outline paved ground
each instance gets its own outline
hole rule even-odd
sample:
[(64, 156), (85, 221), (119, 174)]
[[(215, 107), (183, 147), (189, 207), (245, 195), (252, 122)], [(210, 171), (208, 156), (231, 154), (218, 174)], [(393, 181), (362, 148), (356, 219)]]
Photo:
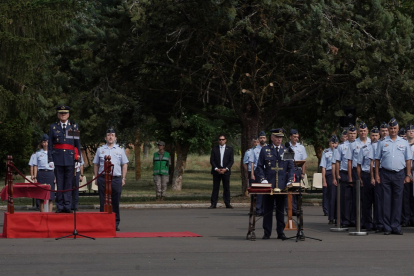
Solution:
[[(247, 208), (241, 207), (231, 210), (220, 208), (214, 210), (202, 209), (141, 209), (121, 210), (121, 231), (130, 232), (189, 231), (202, 235), (202, 238), (161, 238), (99, 239), (94, 241), (84, 239), (55, 241), (54, 239), (0, 239), (0, 265), (1, 275), (131, 275), (265, 275), (412, 275), (414, 270), (413, 254), (414, 228), (404, 228), (404, 236), (372, 234), (365, 236), (350, 236), (346, 233), (329, 232), (327, 217), (322, 216), (321, 207), (305, 206), (304, 210), (305, 214), (305, 234), (312, 237), (323, 239), (321, 242), (308, 239), (298, 242), (277, 240), (274, 235), (270, 240), (245, 241), (248, 225)], [(259, 238), (264, 234), (259, 220), (256, 233)], [(296, 232), (289, 231), (286, 236), (296, 235)]]

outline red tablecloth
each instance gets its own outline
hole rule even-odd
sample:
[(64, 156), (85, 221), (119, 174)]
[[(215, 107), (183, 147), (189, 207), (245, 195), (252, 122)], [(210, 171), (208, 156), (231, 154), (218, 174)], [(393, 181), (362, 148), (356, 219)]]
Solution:
[[(18, 198), (22, 197), (31, 198), (35, 198), (43, 200), (49, 200), (50, 198), (50, 185), (46, 184), (42, 184), (42, 189), (32, 184), (15, 183), (13, 186), (13, 198)], [(1, 196), (1, 200), (5, 201), (8, 200), (8, 187), (7, 185), (2, 188), (0, 195)]]

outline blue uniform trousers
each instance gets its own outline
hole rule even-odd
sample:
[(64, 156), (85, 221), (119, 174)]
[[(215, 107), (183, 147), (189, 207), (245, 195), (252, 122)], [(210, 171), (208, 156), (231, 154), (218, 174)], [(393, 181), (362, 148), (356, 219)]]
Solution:
[[(116, 226), (118, 226), (120, 222), (120, 206), (119, 208), (122, 189), (122, 180), (121, 176), (117, 177), (114, 176), (112, 180), (112, 186), (111, 184), (112, 192), (111, 196), (112, 202), (112, 209), (113, 211), (116, 215)], [(105, 198), (105, 175), (103, 174), (97, 178), (98, 182), (97, 180), (98, 185), (98, 189), (100, 202), (100, 212), (104, 212)]]
[(276, 203), (276, 213), (275, 215), (277, 223), (276, 229), (278, 235), (283, 233), (285, 227), (284, 216), (284, 208), (286, 199), (286, 195), (263, 195), (263, 199), (264, 213), (263, 221), (264, 235), (271, 236), (272, 231), (273, 217), (274, 203)]
[(406, 223), (407, 225), (410, 221), (411, 217), (411, 207), (412, 189), (412, 185), (411, 183), (407, 183), (406, 185), (405, 183), (403, 190), (402, 209), (401, 223)]
[(398, 172), (392, 171), (387, 170), (383, 168), (381, 171), (381, 182), (383, 185), (383, 195), (382, 199), (383, 207), (383, 211), (384, 231), (389, 232), (393, 231), (395, 232), (401, 230), (400, 222), (401, 222), (402, 201), (404, 185), (405, 169)]
[[(353, 187), (346, 183), (342, 183), (340, 184), (341, 194), (341, 221), (342, 225), (347, 226), (351, 225), (351, 219), (353, 192)], [(346, 171), (340, 171), (340, 173), (341, 181), (348, 182), (348, 172)]]
[(361, 177), (363, 184), (363, 195), (362, 193), (363, 198), (362, 213), (364, 217), (363, 219), (366, 230), (371, 230), (375, 227), (373, 217), (373, 205), (375, 210), (375, 186), (371, 184), (371, 177), (370, 173), (361, 171)]
[[(298, 168), (297, 171), (295, 167), (294, 172), (294, 182), (302, 182), (303, 180), (301, 176), (302, 171), (301, 168)], [(294, 215), (297, 211), (297, 196), (299, 195), (292, 195), (292, 212)], [(285, 205), (286, 213), (288, 208), (287, 204), (287, 201), (286, 199)]]
[[(257, 195), (256, 198), (256, 214), (260, 214), (259, 215), (263, 214), (263, 195)], [(255, 178), (256, 180), (250, 180), (253, 181), (249, 183), (256, 183), (257, 178), (258, 179), (259, 179), (257, 175), (255, 173)], [(250, 177), (250, 174), (249, 175)]]
[[(72, 195), (71, 208), (73, 210), (78, 208), (79, 193), (79, 189), (76, 189), (72, 191)], [(76, 178), (75, 176), (73, 182), (73, 188), (79, 188), (80, 176), (80, 172), (77, 172), (76, 174)]]
[[(57, 186), (57, 190), (68, 190), (72, 189), (72, 185), (74, 176), (74, 167), (72, 166), (55, 166), (54, 173), (55, 171), (56, 182)], [(71, 208), (71, 191), (66, 191), (68, 192), (57, 192), (55, 201), (57, 209), (60, 210), (70, 210)]]
[[(327, 183), (326, 192), (325, 192), (324, 196), (323, 201), (326, 200), (326, 209), (327, 207), (328, 220), (336, 220), (337, 206), (337, 188), (338, 187), (333, 184), (333, 179), (332, 172), (331, 170), (327, 170), (325, 176), (326, 181)], [(325, 195), (326, 193), (326, 198), (325, 200)]]
[[(49, 184), (51, 188), (51, 190), (55, 190), (55, 186), (54, 182), (55, 176), (52, 170), (45, 171), (39, 170), (37, 176), (37, 181), (42, 184)], [(48, 200), (55, 200), (55, 193), (53, 192), (51, 192), (50, 199)]]
[[(384, 229), (383, 210), (383, 184), (381, 183), (376, 182), (376, 184), (374, 188), (375, 196), (375, 205), (374, 212), (375, 222), (375, 226), (377, 230), (382, 230)], [(382, 169), (380, 168), (379, 167), (379, 172), (381, 176), (381, 173)]]

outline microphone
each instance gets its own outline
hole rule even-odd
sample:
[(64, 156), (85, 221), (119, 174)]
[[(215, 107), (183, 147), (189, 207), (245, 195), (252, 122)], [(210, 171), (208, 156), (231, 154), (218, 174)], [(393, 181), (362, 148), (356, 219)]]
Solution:
[(291, 147), (289, 142), (287, 142), (286, 141), (285, 146), (288, 150), (290, 152), (294, 152), (292, 148)]

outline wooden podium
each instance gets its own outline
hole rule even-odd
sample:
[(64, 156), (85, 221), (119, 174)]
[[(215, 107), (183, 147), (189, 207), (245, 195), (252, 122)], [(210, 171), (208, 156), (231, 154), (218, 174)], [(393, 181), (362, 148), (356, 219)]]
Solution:
[[(297, 195), (300, 194), (299, 191), (294, 192), (296, 193), (288, 193), (287, 196), (288, 204), (287, 202), (288, 210), (288, 219), (284, 230), (297, 230), (292, 218), (293, 216), (292, 206), (293, 198), (293, 194)], [(294, 180), (296, 181), (289, 185), (287, 187), (294, 190), (299, 190), (301, 186), (301, 183), (297, 182), (299, 180), (297, 179)], [(299, 169), (300, 173), (301, 173), (303, 165), (304, 165), (306, 161), (304, 160), (300, 160), (302, 161), (294, 161), (297, 168)], [(304, 189), (304, 186), (302, 186), (302, 189)], [(297, 212), (298, 214), (298, 210), (296, 210)], [(303, 195), (303, 190), (302, 193)]]

